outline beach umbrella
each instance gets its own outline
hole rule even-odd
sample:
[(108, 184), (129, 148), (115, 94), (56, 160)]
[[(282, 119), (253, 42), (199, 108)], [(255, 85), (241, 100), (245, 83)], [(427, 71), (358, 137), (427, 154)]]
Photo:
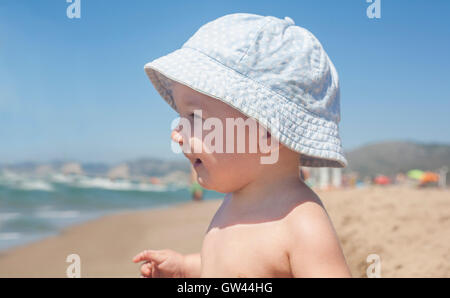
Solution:
[(374, 183), (380, 185), (386, 185), (391, 183), (390, 178), (386, 176), (382, 175), (377, 176), (374, 180)]
[(415, 169), (408, 171), (407, 174), (408, 177), (415, 180), (420, 180), (424, 172), (418, 169)]
[(439, 175), (433, 172), (424, 172), (420, 179), (421, 183), (427, 183), (438, 182), (439, 180)]

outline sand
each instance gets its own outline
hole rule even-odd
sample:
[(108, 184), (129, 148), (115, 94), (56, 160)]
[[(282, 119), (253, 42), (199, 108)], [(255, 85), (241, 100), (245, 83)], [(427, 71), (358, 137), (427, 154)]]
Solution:
[[(426, 189), (418, 190), (406, 187), (388, 186), (326, 191), (318, 191), (333, 221), (353, 276), (358, 277), (366, 277), (366, 270), (369, 265), (366, 261), (368, 254), (377, 254), (381, 259), (381, 277), (450, 277), (450, 190)], [(138, 252), (148, 248), (157, 249), (170, 248), (183, 253), (191, 253), (200, 251), (202, 238), (215, 211), (220, 204), (220, 200), (213, 200), (198, 203), (194, 202), (163, 209), (157, 209), (111, 215), (65, 229), (60, 235), (48, 238), (4, 252), (0, 253), (0, 277), (65, 277), (67, 265), (66, 256), (75, 253), (81, 257), (81, 277), (139, 277), (139, 267), (131, 262), (131, 258)]]

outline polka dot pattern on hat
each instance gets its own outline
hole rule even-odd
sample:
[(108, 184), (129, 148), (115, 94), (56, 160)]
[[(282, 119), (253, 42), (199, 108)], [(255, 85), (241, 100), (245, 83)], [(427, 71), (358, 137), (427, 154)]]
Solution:
[(176, 81), (205, 94), (218, 99), (228, 104), (256, 120), (270, 131), (272, 135), (289, 148), (300, 153), (301, 166), (320, 167), (345, 167), (347, 162), (344, 156), (339, 135), (340, 107), (339, 79), (334, 66), (318, 40), (307, 30), (295, 25), (294, 21), (288, 17), (281, 19), (271, 16), (239, 13), (224, 16), (202, 26), (181, 48), (146, 65), (145, 69), (151, 81), (159, 93), (176, 110), (171, 91), (171, 82)]

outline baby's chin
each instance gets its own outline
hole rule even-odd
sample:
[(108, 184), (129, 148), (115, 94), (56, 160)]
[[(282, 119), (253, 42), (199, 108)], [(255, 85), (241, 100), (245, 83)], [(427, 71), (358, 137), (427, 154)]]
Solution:
[(208, 180), (201, 177), (198, 177), (197, 180), (201, 187), (205, 189), (221, 193), (226, 193), (225, 189), (224, 188), (209, 182)]
[(224, 192), (222, 187), (216, 183), (214, 183), (214, 181), (211, 177), (200, 174), (202, 173), (197, 172), (197, 180), (200, 185), (204, 188), (210, 190), (211, 190), (222, 193)]
[(197, 174), (197, 181), (203, 188), (222, 193), (229, 193), (238, 190), (248, 183), (250, 177), (246, 174), (245, 168), (233, 166), (229, 166), (234, 160), (216, 160), (213, 162), (205, 157), (203, 157), (201, 165), (194, 167)]
[(198, 182), (202, 187), (206, 189), (215, 191), (220, 192), (219, 190), (220, 186), (216, 185), (209, 175), (205, 175), (204, 173), (199, 173), (199, 171), (197, 171), (197, 180)]
[(240, 189), (243, 185), (236, 183), (231, 182), (233, 181), (228, 181), (225, 179), (212, 179), (212, 177), (203, 177), (199, 174), (197, 178), (199, 184), (204, 188), (206, 189), (215, 191), (221, 193), (231, 193)]

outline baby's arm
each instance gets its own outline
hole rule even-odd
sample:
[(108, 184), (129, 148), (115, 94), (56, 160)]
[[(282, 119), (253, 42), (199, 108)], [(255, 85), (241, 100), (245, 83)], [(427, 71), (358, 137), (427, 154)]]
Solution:
[(184, 255), (184, 270), (185, 272), (184, 277), (189, 278), (196, 278), (200, 277), (201, 271), (201, 257), (199, 253), (194, 254)]
[(291, 272), (294, 277), (351, 277), (350, 271), (346, 263), (338, 238), (326, 212), (322, 206), (316, 202), (312, 201), (307, 201), (296, 207), (291, 213), (288, 220), (289, 241), (288, 250)]

